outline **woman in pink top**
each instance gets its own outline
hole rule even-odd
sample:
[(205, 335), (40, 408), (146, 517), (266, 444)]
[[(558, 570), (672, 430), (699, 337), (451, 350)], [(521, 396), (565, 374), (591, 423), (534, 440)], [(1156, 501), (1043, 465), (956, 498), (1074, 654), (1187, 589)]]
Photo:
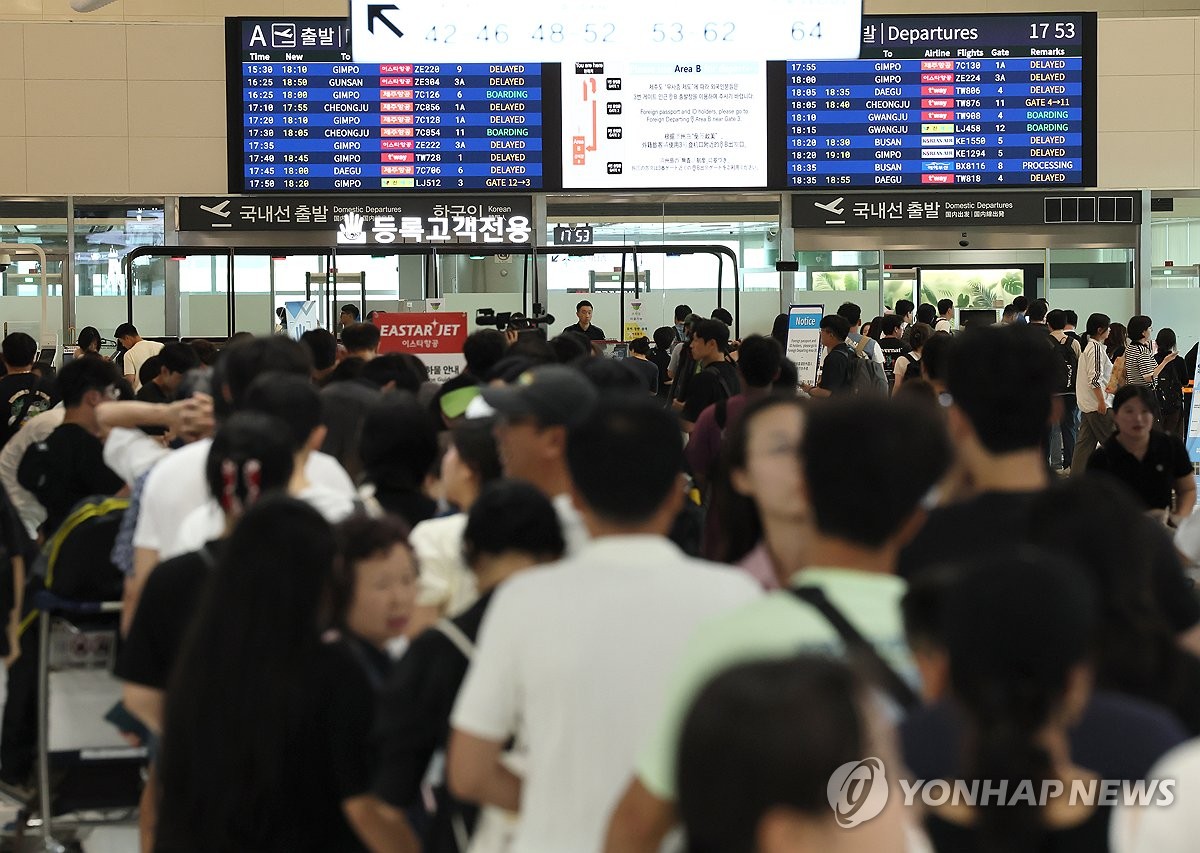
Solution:
[(773, 396), (754, 401), (725, 439), (711, 511), (718, 513), (719, 537), (708, 550), (716, 559), (739, 566), (768, 590), (781, 588), (803, 565), (807, 537), (808, 513), (800, 482), (799, 448), (804, 424), (804, 404), (796, 397)]

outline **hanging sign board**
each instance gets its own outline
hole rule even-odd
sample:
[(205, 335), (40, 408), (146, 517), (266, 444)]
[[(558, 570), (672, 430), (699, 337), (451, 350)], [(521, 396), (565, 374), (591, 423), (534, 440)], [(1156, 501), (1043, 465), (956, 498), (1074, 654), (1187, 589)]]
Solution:
[(380, 353), (410, 353), (420, 358), (427, 368), (430, 380), (441, 384), (458, 375), (466, 364), (463, 354), (463, 345), (467, 336), (468, 321), (466, 312), (438, 312), (436, 318), (428, 313), (380, 313), (376, 314), (373, 321), (380, 329)]

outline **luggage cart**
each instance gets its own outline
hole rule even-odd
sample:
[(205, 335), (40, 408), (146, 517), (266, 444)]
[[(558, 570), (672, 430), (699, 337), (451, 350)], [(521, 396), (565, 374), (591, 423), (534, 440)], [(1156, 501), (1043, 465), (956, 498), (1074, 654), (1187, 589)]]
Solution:
[(62, 853), (73, 847), (95, 827), (135, 823), (147, 748), (129, 746), (103, 715), (121, 698), (121, 685), (112, 674), (117, 648), (121, 602), (72, 601), (43, 590), (36, 593), (33, 603), (38, 610), (38, 732), (36, 766), (38, 789), (36, 801), (18, 818), (18, 838), (25, 828), (39, 828), (43, 849), (49, 853)]

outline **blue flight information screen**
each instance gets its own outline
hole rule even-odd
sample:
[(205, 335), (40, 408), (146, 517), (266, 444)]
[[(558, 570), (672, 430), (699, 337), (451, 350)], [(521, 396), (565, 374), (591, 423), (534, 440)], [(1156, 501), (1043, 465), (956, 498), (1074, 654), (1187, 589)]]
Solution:
[[(302, 19), (289, 21), (240, 19), (230, 22), (228, 56), (237, 56), (237, 80), (230, 62), (230, 189), (240, 192), (312, 191), (350, 191), (537, 190), (545, 187), (542, 105), (547, 94), (541, 65), (508, 62), (449, 64), (364, 64), (351, 61), (347, 20)], [(558, 102), (557, 66), (551, 101)], [(551, 163), (559, 160), (556, 146)]]
[(864, 16), (861, 58), (849, 61), (787, 61), (786, 66), (786, 188), (851, 186), (947, 189), (957, 187), (1090, 186), (1095, 184), (1095, 17), (1090, 15)]

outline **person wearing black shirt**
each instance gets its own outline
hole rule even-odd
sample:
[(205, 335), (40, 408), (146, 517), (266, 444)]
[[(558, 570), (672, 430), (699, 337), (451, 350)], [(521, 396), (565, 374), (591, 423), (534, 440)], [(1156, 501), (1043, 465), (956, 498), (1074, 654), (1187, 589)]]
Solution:
[(146, 359), (143, 363), (139, 373), (140, 387), (134, 396), (137, 401), (159, 404), (168, 404), (171, 400), (169, 394), (158, 382), (162, 366), (162, 362), (157, 354)]
[(8, 335), (0, 346), (3, 353), (6, 373), (0, 380), (0, 412), (3, 416), (0, 420), (0, 448), (29, 420), (50, 408), (53, 394), (51, 384), (43, 381), (31, 371), (39, 348), (31, 336), (22, 332), (15, 332)]
[(883, 317), (881, 321), (881, 335), (879, 342), (884, 358), (884, 369), (890, 390), (895, 386), (895, 366), (898, 359), (913, 350), (902, 338), (902, 329), (903, 323), (900, 317), (893, 314)]
[[(534, 487), (520, 480), (503, 480), (487, 485), (471, 508), (463, 538), (467, 561), (476, 577), (480, 596), (474, 605), (452, 620), (443, 620), (416, 638), (384, 684), (373, 739), (378, 749), (377, 771), (372, 788), (377, 797), (397, 809), (412, 811), (421, 804), (421, 788), (435, 755), (446, 751), (449, 734), (449, 718), (460, 687), (465, 676), (482, 621), (498, 585), (520, 570), (560, 558), (565, 546), (555, 510), (547, 498)], [(474, 830), (478, 809), (451, 797), (442, 778), (433, 787), (437, 808), (422, 838), (425, 853), (466, 853), (458, 843)]]
[(636, 370), (650, 394), (658, 395), (660, 367), (651, 359), (650, 340), (644, 336), (629, 343), (630, 357), (625, 361), (632, 369)]
[(190, 346), (180, 343), (167, 344), (157, 355), (147, 360), (143, 367), (143, 378), (139, 377), (142, 384), (135, 398), (141, 401), (159, 403), (168, 403), (173, 401), (188, 371), (200, 366), (199, 357)]
[(155, 850), (165, 853), (240, 850), (339, 853), (368, 849), (415, 849), (415, 839), (401, 821), (392, 820), (370, 793), (371, 753), (366, 739), (374, 719), (376, 697), (366, 673), (344, 643), (322, 637), (322, 618), (337, 552), (332, 530), (318, 512), (304, 502), (274, 494), (252, 505), (232, 532), (180, 652), (168, 693), (158, 769), (161, 788)]
[(602, 329), (592, 324), (593, 307), (590, 301), (582, 300), (577, 304), (576, 313), (579, 322), (565, 328), (564, 332), (573, 331), (583, 334), (591, 342), (603, 341), (607, 339)]
[(702, 320), (693, 323), (690, 351), (700, 369), (690, 379), (686, 398), (681, 415), (682, 427), (685, 432), (691, 432), (704, 409), (722, 399), (726, 399), (741, 393), (741, 381), (735, 366), (728, 358), (729, 328), (718, 320)]
[(1154, 428), (1155, 401), (1151, 390), (1146, 386), (1126, 385), (1116, 392), (1112, 408), (1117, 431), (1089, 457), (1087, 471), (1105, 471), (1122, 481), (1136, 494), (1146, 509), (1172, 511), (1181, 518), (1191, 514), (1197, 496), (1192, 462), (1180, 437)]
[(118, 398), (123, 381), (110, 363), (96, 357), (88, 356), (71, 361), (58, 375), (58, 384), (66, 411), (63, 424), (54, 430), (44, 442), (31, 446), (22, 459), (18, 472), (18, 482), (36, 496), (48, 513), (43, 528), (48, 537), (56, 530), (77, 502), (92, 495), (111, 495), (121, 490), (125, 484), (103, 461), (103, 449), (95, 409), (101, 402)]
[[(114, 673), (124, 684), (123, 697), (126, 707), (153, 732), (161, 732), (163, 696), (189, 628), (211, 576), (225, 554), (224, 538), (206, 543), (201, 549), (161, 562), (145, 581), (127, 638), (121, 646)], [(226, 531), (231, 531), (245, 510), (259, 496), (286, 490), (292, 474), (294, 459), (284, 426), (278, 419), (258, 413), (242, 412), (232, 415), (215, 434), (205, 465), (208, 493), (220, 502), (226, 518)]]
[(669, 398), (672, 387), (672, 382), (668, 372), (671, 358), (670, 350), (676, 339), (676, 332), (674, 327), (660, 327), (654, 331), (654, 339), (655, 347), (650, 354), (649, 359), (658, 369), (657, 395), (661, 398), (665, 399)]
[(859, 356), (845, 343), (850, 331), (849, 322), (838, 314), (824, 316), (820, 323), (820, 342), (826, 351), (821, 370), (821, 378), (819, 384), (815, 386), (810, 383), (801, 383), (800, 388), (814, 397), (828, 397), (849, 392), (851, 387), (853, 360)]

